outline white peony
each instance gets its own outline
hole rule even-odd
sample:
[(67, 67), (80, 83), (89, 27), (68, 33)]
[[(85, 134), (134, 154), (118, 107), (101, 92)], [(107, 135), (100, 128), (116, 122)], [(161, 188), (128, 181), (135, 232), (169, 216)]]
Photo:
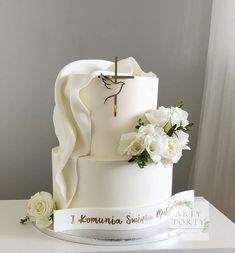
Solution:
[(176, 134), (178, 138), (180, 144), (183, 150), (190, 150), (190, 148), (187, 144), (189, 143), (189, 134), (184, 132), (185, 131), (183, 131), (179, 130), (181, 131), (176, 131)]
[(164, 153), (168, 146), (168, 142), (167, 137), (166, 135), (160, 135), (158, 136), (147, 136), (145, 140), (145, 146), (147, 151), (150, 156), (150, 157), (153, 161), (154, 162), (159, 162), (161, 159), (161, 155)]
[(136, 132), (132, 132), (130, 133), (122, 134), (122, 135), (120, 139), (119, 147), (118, 148), (118, 152), (122, 155), (127, 154), (129, 148), (132, 143), (136, 138), (137, 137), (137, 133)]
[(145, 113), (145, 115), (149, 122), (155, 126), (162, 127), (164, 127), (170, 120), (171, 113), (171, 109), (170, 108), (166, 108), (162, 106), (158, 108), (159, 109), (148, 111), (150, 112)]
[(174, 136), (172, 137), (167, 136), (167, 147), (165, 151), (162, 155), (162, 160), (161, 160), (163, 164), (166, 164), (177, 163), (182, 155), (182, 148), (179, 141), (177, 137)]
[(171, 107), (171, 121), (172, 125), (175, 125), (180, 126), (180, 125), (184, 127), (189, 124), (188, 119), (188, 113), (180, 108), (176, 107)]
[(27, 202), (26, 211), (27, 216), (29, 217), (31, 221), (35, 221), (37, 226), (41, 228), (44, 228), (49, 226), (52, 222), (51, 215), (52, 215), (54, 210), (55, 210), (55, 203), (50, 193), (42, 191), (37, 193), (30, 198)]

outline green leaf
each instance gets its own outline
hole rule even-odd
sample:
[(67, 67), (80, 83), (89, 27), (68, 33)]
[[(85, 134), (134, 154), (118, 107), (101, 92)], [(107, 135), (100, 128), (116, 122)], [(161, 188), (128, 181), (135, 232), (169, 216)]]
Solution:
[(136, 158), (134, 157), (130, 158), (128, 161), (129, 163), (134, 162), (135, 162)]
[(194, 124), (195, 123), (190, 123), (184, 127), (187, 129), (191, 128)]
[(184, 131), (184, 127), (183, 126), (179, 126), (176, 130), (177, 132), (177, 130), (181, 130)]
[(24, 219), (20, 219), (20, 223), (23, 224), (28, 223), (26, 222), (30, 221), (29, 217), (27, 215)]
[(138, 123), (135, 128), (137, 129), (141, 128), (140, 127), (145, 125), (144, 121), (141, 120), (143, 119), (139, 118), (138, 121)]
[(127, 162), (136, 162), (140, 168), (144, 168), (146, 166), (150, 159), (150, 157), (147, 151), (145, 149), (142, 153), (136, 156), (134, 156)]
[(167, 133), (172, 127), (171, 121), (168, 121), (163, 128), (165, 133)]
[(168, 136), (172, 136), (175, 130), (176, 130), (177, 124), (176, 124), (172, 126), (167, 133)]
[(190, 129), (194, 124), (195, 123), (190, 123), (184, 127), (182, 125), (176, 128), (175, 131), (182, 130), (180, 131), (186, 132), (186, 133), (190, 131)]
[(183, 99), (182, 101), (181, 99), (178, 103), (177, 107), (180, 108), (182, 108), (184, 105)]

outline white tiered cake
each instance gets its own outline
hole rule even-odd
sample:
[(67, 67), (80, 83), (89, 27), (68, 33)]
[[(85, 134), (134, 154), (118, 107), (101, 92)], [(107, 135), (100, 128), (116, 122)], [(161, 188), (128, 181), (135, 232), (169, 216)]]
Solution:
[[(74, 62), (63, 68), (57, 78), (55, 89), (55, 102), (54, 121), (56, 134), (60, 145), (52, 150), (53, 170), (53, 195), (59, 209), (70, 208), (139, 208), (163, 202), (171, 196), (172, 190), (172, 164), (152, 163), (141, 170), (136, 163), (128, 163), (128, 157), (122, 156), (118, 153), (118, 149), (120, 138), (123, 133), (130, 132), (135, 128), (138, 118), (146, 112), (157, 108), (158, 84), (158, 78), (152, 73), (144, 73), (133, 58), (128, 58), (118, 62), (118, 76), (124, 76), (123, 79), (118, 79), (119, 83), (111, 86), (105, 85), (99, 75), (115, 75), (114, 62), (95, 60), (86, 60)], [(116, 104), (114, 107), (115, 97), (107, 98), (120, 91), (117, 97)], [(121, 90), (120, 82), (125, 82)], [(114, 110), (115, 106), (117, 111), (114, 117)], [(135, 78), (124, 78), (131, 75)]]
[(171, 226), (171, 218), (172, 210), (183, 205), (189, 208), (189, 204), (193, 202), (194, 191), (181, 192), (172, 196), (172, 184), (173, 164), (178, 162), (182, 155), (183, 150), (188, 149), (189, 136), (188, 131), (193, 124), (188, 122), (188, 113), (182, 109), (182, 101), (175, 107), (166, 108), (162, 106), (157, 109), (158, 85), (158, 78), (152, 73), (144, 73), (133, 58), (129, 58), (119, 61), (115, 57), (115, 63), (101, 60), (82, 60), (71, 63), (63, 68), (57, 78), (55, 86), (55, 99), (54, 120), (55, 132), (59, 141), (59, 146), (52, 149), (53, 191), (53, 196), (49, 193), (43, 191), (35, 194), (27, 201), (26, 216), (20, 223), (33, 222), (43, 232), (58, 238), (76, 242), (97, 244), (97, 239), (106, 240), (141, 240), (145, 237), (153, 236), (155, 241), (175, 235), (179, 232)]

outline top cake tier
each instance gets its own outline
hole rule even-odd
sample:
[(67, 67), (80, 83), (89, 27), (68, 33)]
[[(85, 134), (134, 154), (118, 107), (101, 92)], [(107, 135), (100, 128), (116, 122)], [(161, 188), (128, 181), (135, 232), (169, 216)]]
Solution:
[[(134, 59), (130, 57), (119, 61), (115, 63), (101, 60), (82, 60), (71, 63), (64, 67), (60, 72), (57, 78), (55, 86), (55, 106), (53, 119), (55, 127), (55, 131), (59, 141), (59, 145), (56, 152), (62, 170), (71, 158), (91, 155), (95, 157), (112, 158), (118, 157), (118, 147), (121, 134), (135, 130), (135, 126), (139, 117), (149, 110), (156, 109), (157, 105), (158, 87), (158, 78), (151, 72), (145, 73)], [(129, 79), (125, 76), (133, 76), (134, 78)], [(116, 115), (113, 114), (116, 110)]]
[[(121, 135), (126, 132), (130, 132), (134, 131), (136, 125), (139, 117), (143, 115), (147, 110), (156, 109), (157, 105), (158, 89), (158, 78), (154, 77), (134, 76), (134, 79), (118, 79), (119, 84), (111, 84), (107, 88), (101, 78), (94, 78), (87, 87), (80, 90), (80, 97), (90, 114), (91, 120), (91, 140), (90, 155), (97, 157), (102, 157), (106, 158), (118, 156), (118, 147)], [(109, 97), (119, 92), (123, 81), (124, 84), (120, 92), (117, 96), (116, 101), (116, 116), (114, 116), (115, 104), (115, 97)], [(76, 75), (72, 78), (76, 79)]]

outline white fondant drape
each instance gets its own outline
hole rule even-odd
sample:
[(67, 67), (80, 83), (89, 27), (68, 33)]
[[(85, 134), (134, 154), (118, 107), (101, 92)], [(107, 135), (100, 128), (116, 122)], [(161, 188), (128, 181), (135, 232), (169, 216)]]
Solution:
[[(61, 70), (56, 80), (55, 87), (55, 105), (53, 118), (56, 135), (59, 141), (59, 147), (54, 149), (53, 150), (53, 159), (57, 160), (53, 162), (54, 166), (57, 166), (55, 178), (66, 209), (70, 203), (75, 193), (78, 179), (77, 170), (77, 156), (83, 156), (88, 154), (90, 149), (91, 129), (91, 125), (89, 113), (88, 111), (80, 99), (79, 95), (79, 91), (88, 84), (92, 77), (89, 73), (99, 70), (105, 69), (111, 65), (111, 62), (95, 60), (85, 60), (81, 61), (77, 61), (69, 64)], [(70, 79), (72, 75), (79, 75), (78, 82), (74, 82)]]
[[(77, 168), (77, 159), (81, 156), (89, 155), (91, 140), (91, 123), (90, 114), (86, 107), (81, 100), (79, 94), (80, 90), (89, 84), (93, 78), (97, 77), (100, 73), (114, 75), (114, 63), (112, 62), (100, 60), (81, 60), (69, 64), (62, 69), (57, 78), (55, 86), (55, 106), (53, 120), (54, 120), (55, 132), (59, 142), (59, 147), (54, 148), (52, 152), (53, 164), (55, 168), (56, 174), (55, 176), (57, 185), (63, 200), (63, 204), (60, 203), (60, 208), (64, 208), (68, 207), (72, 200), (77, 188), (78, 179)], [(118, 62), (118, 75), (125, 75), (148, 76), (156, 76), (152, 73), (147, 73), (143, 72), (136, 61), (131, 57)]]
[(225, 214), (235, 221), (235, 96), (235, 4), (235, 0), (214, 0), (213, 2), (210, 39), (209, 44), (205, 85), (199, 133), (197, 148), (191, 175), (190, 182), (195, 188), (197, 195), (203, 195)]

